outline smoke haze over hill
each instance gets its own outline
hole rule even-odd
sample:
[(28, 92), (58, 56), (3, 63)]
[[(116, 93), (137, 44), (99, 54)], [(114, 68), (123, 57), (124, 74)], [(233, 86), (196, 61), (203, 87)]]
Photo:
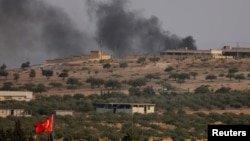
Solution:
[[(17, 64), (18, 62), (21, 66), (20, 60), (27, 61), (33, 62), (38, 61), (45, 61), (46, 58), (65, 57), (76, 54), (83, 53), (85, 48), (83, 47), (87, 47), (87, 41), (89, 37), (87, 35), (75, 28), (74, 24), (71, 20), (67, 13), (66, 13), (59, 8), (50, 5), (42, 1), (36, 0), (0, 0), (0, 16), (1, 20), (0, 25), (0, 34), (1, 56), (0, 61), (8, 66), (8, 62), (13, 58), (18, 58), (17, 60), (13, 60), (13, 63), (18, 60)], [(40, 60), (40, 56), (42, 60)]]
[(159, 50), (166, 49), (183, 47), (187, 47), (190, 49), (196, 49), (195, 42), (191, 35), (183, 39), (178, 37), (177, 35), (172, 34), (168, 31), (163, 30), (161, 26), (160, 21), (156, 16), (152, 16), (152, 17), (148, 19), (141, 16), (138, 12), (134, 11), (128, 11), (129, 4), (129, 0), (109, 0), (108, 2), (96, 4), (95, 11), (96, 16), (97, 20), (97, 40), (101, 41), (102, 45), (111, 50), (113, 50), (116, 55), (123, 56), (127, 54), (131, 54), (131, 52), (138, 52), (136, 53), (142, 52), (159, 53)]
[(181, 38), (162, 29), (160, 21), (155, 15), (150, 18), (145, 18), (135, 11), (128, 9), (129, 1), (127, 0), (110, 0), (103, 2), (86, 0), (86, 4), (89, 8), (84, 12), (88, 12), (89, 16), (94, 19), (95, 32), (93, 36), (79, 29), (69, 15), (62, 9), (40, 0), (0, 0), (0, 50), (0, 63), (5, 64), (9, 67), (20, 67), (21, 63), (28, 61), (32, 64), (42, 63), (47, 59), (67, 57), (74, 55), (86, 54), (88, 51), (97, 46), (97, 41), (103, 49), (106, 49), (115, 55), (121, 57), (128, 54), (148, 52), (153, 53), (158, 53), (160, 49), (175, 48), (187, 46), (191, 49), (196, 49), (195, 40), (190, 36), (185, 38)]

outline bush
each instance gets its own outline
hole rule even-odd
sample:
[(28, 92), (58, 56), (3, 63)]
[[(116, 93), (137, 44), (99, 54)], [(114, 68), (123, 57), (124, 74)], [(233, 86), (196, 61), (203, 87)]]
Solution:
[(164, 71), (166, 72), (170, 72), (174, 70), (175, 69), (171, 66), (167, 67)]
[(223, 93), (221, 94), (225, 93), (229, 93), (231, 89), (232, 88), (226, 87), (222, 87), (218, 89), (214, 92), (217, 93)]
[(203, 85), (201, 86), (196, 88), (195, 91), (196, 95), (198, 93), (209, 93), (210, 91), (208, 87), (209, 86), (205, 86)]

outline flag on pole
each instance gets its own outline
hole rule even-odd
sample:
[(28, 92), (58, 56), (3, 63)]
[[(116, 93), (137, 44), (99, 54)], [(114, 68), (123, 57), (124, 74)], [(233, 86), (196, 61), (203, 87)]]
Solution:
[(53, 130), (53, 115), (52, 115), (48, 117), (42, 121), (35, 124), (34, 123), (35, 133), (37, 133), (38, 134), (44, 132), (52, 132)]

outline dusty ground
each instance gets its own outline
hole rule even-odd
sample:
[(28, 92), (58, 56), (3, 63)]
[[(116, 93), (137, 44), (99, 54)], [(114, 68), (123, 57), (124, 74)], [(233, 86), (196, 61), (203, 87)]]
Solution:
[[(93, 62), (78, 64), (56, 65), (48, 65), (44, 64), (31, 66), (31, 68), (36, 70), (36, 77), (32, 79), (29, 76), (30, 69), (22, 70), (24, 69), (18, 69), (8, 70), (9, 74), (7, 78), (0, 77), (0, 87), (6, 82), (12, 82), (16, 88), (27, 83), (31, 83), (36, 84), (41, 83), (46, 85), (47, 91), (42, 93), (44, 95), (55, 95), (74, 94), (79, 93), (89, 95), (94, 93), (99, 95), (102, 91), (104, 92), (111, 91), (113, 90), (108, 90), (103, 87), (91, 89), (90, 85), (86, 83), (86, 79), (90, 77), (102, 78), (106, 80), (111, 79), (116, 79), (121, 82), (123, 81), (141, 77), (145, 77), (146, 74), (158, 74), (159, 79), (153, 79), (148, 82), (146, 86), (152, 86), (156, 91), (162, 88), (162, 82), (168, 83), (175, 87), (176, 87), (176, 91), (182, 92), (193, 91), (198, 87), (202, 85), (207, 85), (210, 89), (214, 91), (223, 86), (225, 87), (229, 87), (233, 90), (250, 90), (250, 79), (247, 74), (250, 74), (250, 59), (242, 59), (238, 60), (230, 59), (210, 59), (206, 60), (202, 59), (197, 59), (189, 58), (180, 60), (172, 58), (165, 58), (161, 57), (159, 61), (155, 63), (151, 62), (147, 59), (145, 65), (140, 64), (136, 63), (137, 59), (127, 60), (115, 60), (110, 63), (112, 67), (108, 69), (104, 69), (102, 64), (98, 62)], [(178, 83), (174, 80), (169, 78), (170, 72), (165, 72), (164, 69), (170, 66), (174, 68), (173, 72), (185, 72), (183, 73), (197, 72), (198, 74), (195, 79), (191, 75), (189, 80), (185, 80), (185, 82), (181, 84)], [(67, 89), (66, 78), (63, 80), (57, 75), (64, 69), (69, 70), (69, 77), (78, 78), (81, 83), (83, 84), (76, 89), (72, 90)], [(237, 74), (242, 73), (245, 75), (245, 79), (239, 81), (235, 79), (230, 80), (225, 77), (228, 72), (228, 70), (233, 67), (239, 68)], [(41, 68), (45, 69), (49, 69), (53, 70), (54, 74), (49, 79), (41, 75)], [(119, 91), (128, 94), (129, 85), (123, 84), (122, 88), (114, 91)], [(62, 83), (64, 87), (58, 88), (54, 88), (48, 84), (54, 82)], [(207, 74), (213, 74), (217, 76), (217, 79), (211, 81), (206, 79)], [(124, 69), (119, 67), (119, 62), (127, 62), (128, 66)], [(20, 78), (16, 81), (13, 80), (13, 73), (19, 72)], [(238, 109), (232, 111), (236, 113), (244, 111), (249, 114), (249, 109)], [(220, 73), (224, 75), (224, 77), (219, 77)], [(219, 110), (216, 112), (224, 112)], [(203, 112), (209, 112), (208, 110)]]

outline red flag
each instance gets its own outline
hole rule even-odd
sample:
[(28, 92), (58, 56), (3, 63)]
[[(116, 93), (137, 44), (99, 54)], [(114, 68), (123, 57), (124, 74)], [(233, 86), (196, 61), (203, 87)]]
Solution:
[(53, 115), (50, 116), (46, 118), (46, 119), (42, 121), (37, 123), (34, 125), (35, 131), (37, 134), (44, 132), (52, 132), (53, 119)]

